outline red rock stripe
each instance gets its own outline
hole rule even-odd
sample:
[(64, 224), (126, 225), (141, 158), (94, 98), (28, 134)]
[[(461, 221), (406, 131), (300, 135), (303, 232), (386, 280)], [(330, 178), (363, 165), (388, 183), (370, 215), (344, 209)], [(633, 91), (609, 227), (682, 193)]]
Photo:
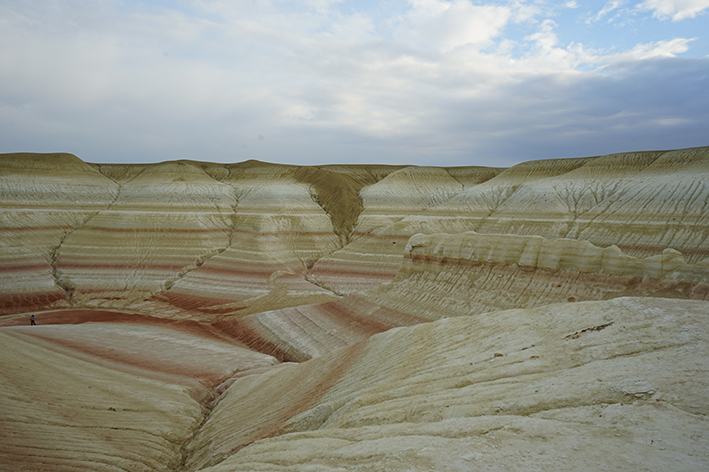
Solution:
[(65, 292), (58, 290), (54, 291), (48, 292), (13, 293), (11, 294), (0, 294), (0, 314), (11, 314), (42, 310), (51, 307), (55, 302), (66, 299)]
[(268, 339), (259, 332), (260, 325), (257, 319), (249, 316), (244, 318), (214, 323), (212, 327), (218, 331), (242, 343), (251, 349), (259, 352), (273, 356), (282, 362), (299, 362), (299, 360), (277, 345), (275, 340), (273, 341)]

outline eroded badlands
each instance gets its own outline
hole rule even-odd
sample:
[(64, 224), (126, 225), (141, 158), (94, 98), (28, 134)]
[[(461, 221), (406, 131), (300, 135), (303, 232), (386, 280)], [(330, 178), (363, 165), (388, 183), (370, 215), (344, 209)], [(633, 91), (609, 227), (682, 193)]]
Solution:
[(229, 165), (184, 161), (147, 165), (93, 165), (68, 154), (0, 154), (0, 471), (255, 471), (706, 470), (709, 460), (709, 148), (689, 149), (527, 162), (508, 169), (371, 166), (296, 167), (250, 162)]

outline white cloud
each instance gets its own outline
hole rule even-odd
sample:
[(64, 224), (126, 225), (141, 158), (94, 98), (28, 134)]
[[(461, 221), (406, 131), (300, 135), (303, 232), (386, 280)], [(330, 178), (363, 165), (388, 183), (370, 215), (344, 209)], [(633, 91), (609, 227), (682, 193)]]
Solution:
[(449, 51), (457, 47), (471, 45), (477, 48), (483, 48), (491, 45), (494, 39), (500, 35), (502, 30), (510, 20), (512, 12), (508, 7), (489, 5), (474, 5), (467, 0), (456, 0), (452, 2), (441, 0), (410, 0), (412, 8), (402, 19), (395, 37), (400, 41), (425, 49), (432, 46), (437, 50), (442, 52)]
[(609, 13), (621, 7), (625, 2), (625, 0), (609, 0), (604, 6), (596, 15), (593, 19), (593, 21), (599, 21)]
[(689, 43), (695, 39), (684, 38), (676, 38), (671, 40), (658, 41), (649, 43), (638, 44), (628, 52), (612, 56), (612, 60), (642, 60), (661, 57), (674, 57), (678, 54), (685, 52), (689, 49)]
[(597, 67), (599, 63), (603, 62), (603, 56), (596, 51), (588, 51), (581, 43), (572, 43), (565, 47), (559, 45), (559, 39), (554, 30), (558, 25), (550, 19), (546, 19), (538, 27), (535, 33), (525, 36), (524, 40), (530, 43), (532, 47), (523, 57), (514, 62), (514, 71), (523, 71), (527, 74), (543, 74), (553, 72), (559, 74), (569, 74), (573, 75), (578, 73), (577, 68), (581, 66), (590, 66)]
[(549, 52), (555, 47), (559, 40), (553, 30), (557, 25), (554, 21), (547, 19), (542, 22), (536, 33), (526, 36), (524, 39), (528, 41), (532, 41), (536, 43), (538, 49)]
[(528, 3), (523, 0), (516, 0), (510, 3), (510, 7), (512, 14), (512, 20), (516, 23), (523, 23), (528, 22), (533, 23), (537, 20), (534, 18), (543, 12), (537, 3)]
[(692, 18), (704, 12), (704, 10), (709, 9), (709, 0), (647, 0), (637, 6), (641, 10), (653, 10), (653, 16), (661, 20), (672, 19), (672, 21), (679, 21), (685, 19)]

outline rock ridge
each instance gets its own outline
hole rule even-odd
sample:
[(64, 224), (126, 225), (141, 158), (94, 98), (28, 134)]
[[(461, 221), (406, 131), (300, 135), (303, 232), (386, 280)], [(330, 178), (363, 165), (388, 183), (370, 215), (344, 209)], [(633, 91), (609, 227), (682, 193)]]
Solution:
[(418, 264), (474, 263), (494, 265), (516, 265), (522, 270), (533, 270), (537, 269), (549, 271), (572, 270), (584, 273), (596, 273), (617, 276), (643, 277), (660, 280), (668, 278), (678, 282), (689, 282), (693, 284), (709, 284), (709, 259), (693, 265), (687, 263), (680, 252), (668, 247), (660, 255), (641, 258), (626, 255), (615, 245), (603, 249), (588, 242), (569, 239), (549, 239), (538, 236), (498, 235), (486, 235), (473, 232), (460, 234), (418, 234), (411, 237), (404, 250), (404, 263), (399, 274), (413, 271)]

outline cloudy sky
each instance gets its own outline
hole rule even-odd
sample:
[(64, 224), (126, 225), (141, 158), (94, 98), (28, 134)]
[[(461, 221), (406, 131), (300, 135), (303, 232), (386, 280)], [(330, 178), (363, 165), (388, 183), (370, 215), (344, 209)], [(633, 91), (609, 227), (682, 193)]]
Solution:
[(252, 159), (295, 164), (356, 163), (507, 166), (530, 159), (587, 156), (635, 150), (668, 149), (709, 145), (709, 0), (493, 0), (144, 0), (0, 0), (0, 152), (70, 152), (89, 162), (155, 162), (178, 159), (236, 162)]

